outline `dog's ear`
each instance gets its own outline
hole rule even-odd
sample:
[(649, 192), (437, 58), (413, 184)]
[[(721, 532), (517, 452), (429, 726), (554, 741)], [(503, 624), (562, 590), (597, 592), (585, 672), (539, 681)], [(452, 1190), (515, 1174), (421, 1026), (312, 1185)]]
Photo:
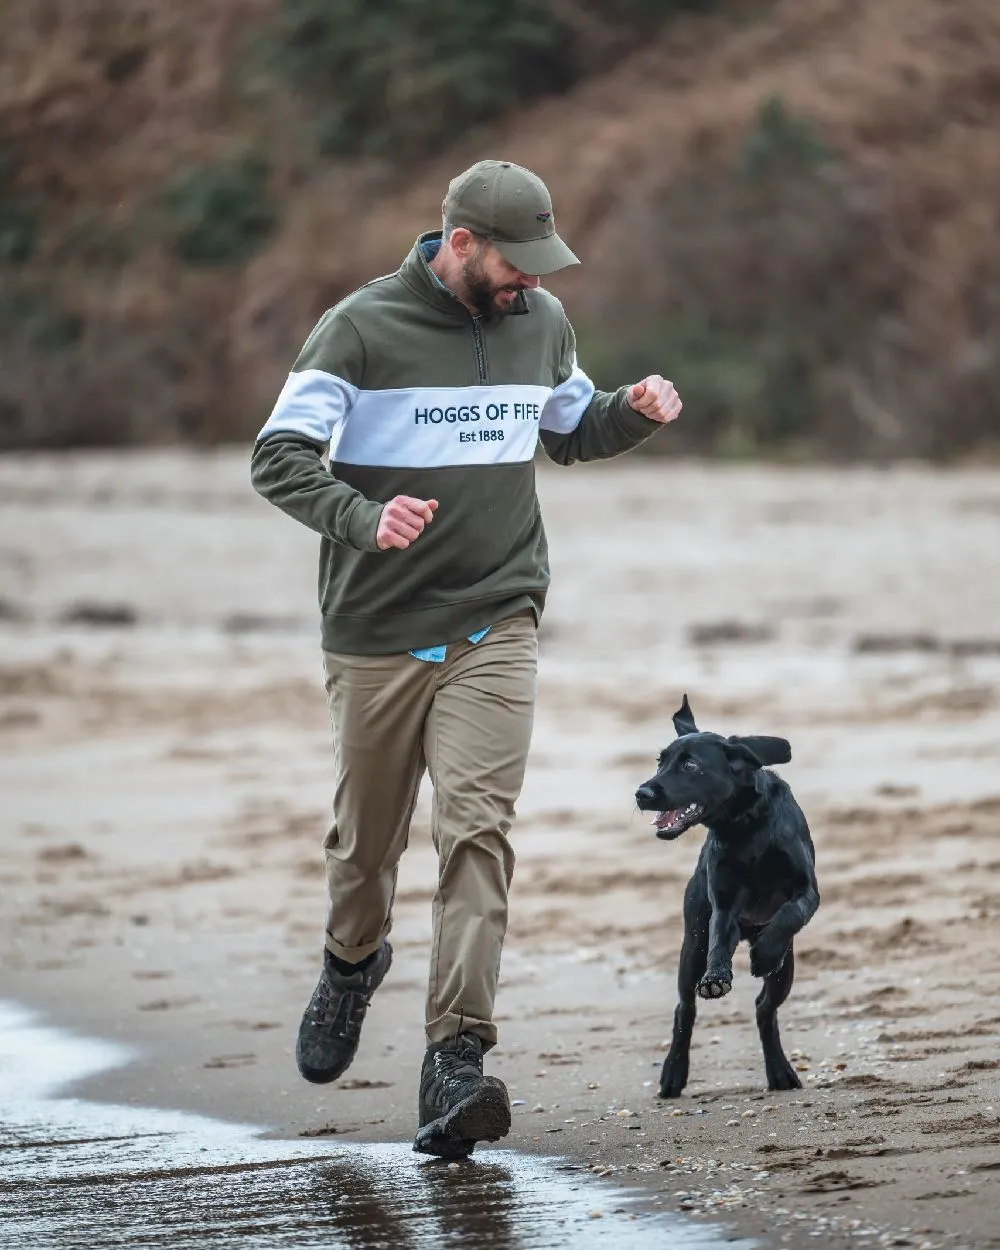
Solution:
[(724, 745), (725, 754), (734, 772), (740, 774), (755, 773), (764, 766), (764, 762), (754, 751), (746, 739), (732, 736), (727, 739)]
[(729, 738), (729, 743), (744, 747), (750, 757), (757, 761), (756, 767), (788, 763), (791, 759), (791, 744), (783, 738), (765, 735), (750, 735)]
[(684, 693), (681, 708), (673, 716), (673, 724), (678, 737), (698, 732), (686, 693)]

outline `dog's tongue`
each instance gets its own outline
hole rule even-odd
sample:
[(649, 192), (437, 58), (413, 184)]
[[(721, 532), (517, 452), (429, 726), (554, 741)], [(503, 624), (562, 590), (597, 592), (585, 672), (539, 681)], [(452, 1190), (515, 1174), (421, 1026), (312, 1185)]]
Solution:
[(669, 828), (676, 824), (681, 814), (681, 809), (671, 809), (658, 814), (652, 823), (656, 829), (661, 829)]

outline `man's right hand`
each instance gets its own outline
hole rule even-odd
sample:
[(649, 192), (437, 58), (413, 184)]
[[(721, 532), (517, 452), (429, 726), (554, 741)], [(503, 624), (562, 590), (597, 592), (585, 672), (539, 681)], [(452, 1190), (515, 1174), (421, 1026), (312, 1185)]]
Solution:
[(377, 528), (376, 540), (379, 551), (393, 548), (405, 549), (417, 538), (431, 521), (439, 505), (437, 500), (424, 500), (400, 495), (388, 501), (383, 508)]

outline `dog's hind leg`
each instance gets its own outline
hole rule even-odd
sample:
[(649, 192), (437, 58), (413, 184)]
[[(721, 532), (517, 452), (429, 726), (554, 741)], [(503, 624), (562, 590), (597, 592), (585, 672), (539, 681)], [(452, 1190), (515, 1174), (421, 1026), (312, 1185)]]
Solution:
[(801, 1081), (785, 1055), (781, 1045), (777, 1020), (777, 1010), (787, 998), (791, 990), (794, 978), (794, 952), (790, 944), (784, 961), (776, 971), (765, 978), (763, 987), (756, 1000), (756, 1013), (758, 1029), (763, 1049), (768, 1086), (769, 1090), (787, 1090), (801, 1088)]
[(671, 1046), (662, 1068), (659, 1092), (662, 1098), (678, 1098), (688, 1081), (690, 1044), (697, 1011), (697, 986), (706, 972), (708, 952), (710, 910), (707, 901), (689, 896), (685, 901), (685, 932), (678, 968), (678, 983), (679, 1001), (675, 1011)]

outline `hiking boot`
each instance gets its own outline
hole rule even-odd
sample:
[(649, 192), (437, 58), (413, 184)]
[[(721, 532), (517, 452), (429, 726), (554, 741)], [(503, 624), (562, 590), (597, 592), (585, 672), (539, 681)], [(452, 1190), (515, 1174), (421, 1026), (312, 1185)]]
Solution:
[(362, 1026), (372, 995), (384, 978), (391, 964), (392, 948), (386, 941), (370, 962), (349, 974), (338, 971), (328, 950), (324, 951), (324, 964), (320, 979), (300, 1024), (296, 1049), (297, 1066), (302, 1077), (313, 1083), (326, 1083), (336, 1080), (346, 1071), (356, 1054)]
[(482, 1040), (474, 1034), (463, 1033), (448, 1041), (428, 1047), (423, 1063), (420, 1082), (419, 1127), (413, 1149), (418, 1152), (449, 1159), (465, 1158), (471, 1153), (478, 1140), (496, 1141), (508, 1134), (511, 1124), (511, 1113), (507, 1091), (502, 1081), (495, 1077), (483, 1075)]

